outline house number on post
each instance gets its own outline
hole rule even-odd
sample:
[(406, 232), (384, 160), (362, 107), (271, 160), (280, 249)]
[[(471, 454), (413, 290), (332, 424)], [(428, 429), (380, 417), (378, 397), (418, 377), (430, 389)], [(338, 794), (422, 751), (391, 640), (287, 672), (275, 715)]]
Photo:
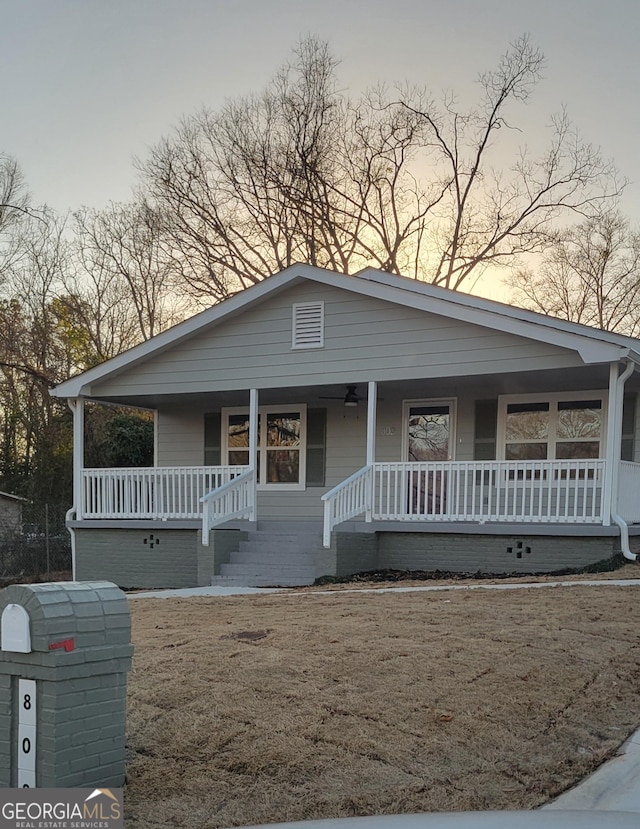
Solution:
[(36, 680), (18, 679), (18, 697), (17, 762), (18, 772), (17, 787), (22, 788), (32, 788), (36, 786), (35, 776), (36, 762)]

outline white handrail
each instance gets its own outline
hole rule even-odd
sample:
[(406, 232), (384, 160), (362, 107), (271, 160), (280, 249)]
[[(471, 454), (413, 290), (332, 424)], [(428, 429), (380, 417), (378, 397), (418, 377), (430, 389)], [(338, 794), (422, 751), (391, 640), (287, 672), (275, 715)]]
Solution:
[(600, 459), (525, 461), (487, 461), (375, 463), (374, 470), (372, 517), (377, 520), (424, 521), (443, 521), (567, 523), (601, 523), (603, 504), (602, 493), (606, 461)]
[(369, 465), (362, 468), (323, 495), (324, 510), (323, 545), (327, 549), (330, 545), (331, 530), (338, 524), (364, 513), (369, 517), (372, 503), (372, 491), (373, 467)]
[[(606, 461), (601, 459), (538, 461), (482, 461), (378, 462), (360, 469), (324, 495), (324, 547), (330, 546), (331, 532), (336, 525), (362, 514), (367, 521), (374, 520), (416, 522), (435, 521), (447, 522), (580, 523), (601, 523), (603, 518), (603, 489)], [(635, 511), (640, 514), (640, 502)]]
[(230, 466), (114, 468), (90, 468), (82, 470), (82, 492), (78, 512), (81, 519), (200, 519), (202, 515), (201, 497), (245, 472), (247, 466), (236, 465)]
[(202, 546), (208, 546), (210, 530), (229, 520), (240, 518), (255, 519), (255, 506), (256, 478), (254, 470), (250, 468), (245, 472), (203, 496), (200, 500), (203, 506), (202, 517)]

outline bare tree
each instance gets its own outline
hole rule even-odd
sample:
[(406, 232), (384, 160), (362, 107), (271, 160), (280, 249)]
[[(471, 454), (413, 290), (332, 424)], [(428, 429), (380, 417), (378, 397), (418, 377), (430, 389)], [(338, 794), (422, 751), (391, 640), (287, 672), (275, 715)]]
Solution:
[(395, 271), (401, 266), (415, 271), (415, 257), (407, 256), (403, 248), (409, 240), (419, 249), (428, 210), (442, 195), (439, 187), (427, 195), (408, 169), (418, 147), (426, 138), (421, 118), (397, 106), (386, 110), (369, 99), (355, 105), (337, 90), (335, 63), (325, 43), (308, 38), (262, 95), (228, 102), (218, 114), (206, 111), (184, 120), (171, 137), (161, 141), (141, 167), (149, 197), (162, 209), (167, 233), (186, 284), (197, 294), (220, 299), (298, 261), (351, 273), (369, 264)]
[(513, 265), (518, 256), (541, 251), (553, 237), (554, 222), (594, 216), (620, 192), (623, 182), (617, 182), (615, 168), (602, 159), (599, 151), (581, 138), (564, 112), (552, 118), (550, 144), (540, 157), (534, 158), (525, 146), (520, 148), (513, 140), (517, 129), (509, 118), (511, 105), (527, 103), (541, 78), (545, 61), (542, 53), (524, 36), (515, 42), (502, 58), (496, 69), (479, 76), (480, 104), (467, 113), (459, 110), (453, 95), (447, 95), (439, 107), (426, 92), (403, 96), (399, 104), (422, 118), (429, 129), (430, 140), (446, 190), (446, 196), (432, 213), (428, 250), (432, 252), (428, 280), (455, 290), (479, 275), (489, 265)]
[(515, 304), (564, 319), (634, 336), (640, 335), (640, 234), (618, 210), (611, 210), (557, 235), (538, 268), (517, 271), (507, 283), (512, 289), (512, 298)]
[(392, 101), (380, 88), (354, 103), (339, 91), (335, 62), (325, 42), (306, 39), (264, 93), (229, 102), (218, 112), (205, 111), (186, 119), (139, 164), (148, 197), (161, 210), (166, 240), (186, 285), (196, 295), (220, 299), (299, 260), (351, 274), (368, 265), (416, 277), (455, 289), (471, 283), (488, 265), (513, 264), (515, 257), (539, 251), (551, 240), (553, 223), (588, 217), (621, 189), (613, 168), (572, 127), (565, 112), (553, 119), (550, 146), (537, 160), (514, 141), (519, 133), (510, 120), (512, 106), (526, 104), (541, 78), (544, 56), (523, 37), (514, 43), (495, 69), (480, 76), (480, 102), (467, 113), (460, 110), (451, 94), (439, 105), (426, 91), (408, 90)]
[(58, 325), (52, 302), (64, 289), (64, 275), (70, 263), (69, 243), (65, 237), (66, 221), (46, 208), (41, 208), (37, 217), (27, 216), (21, 223), (16, 239), (17, 257), (9, 269), (2, 293), (6, 302), (20, 309), (15, 321), (18, 326), (24, 324), (25, 329), (19, 336), (10, 321), (6, 321), (0, 336), (2, 366), (6, 364), (50, 385), (67, 376), (71, 368), (57, 342)]
[(6, 272), (18, 255), (18, 251), (16, 227), (28, 214), (29, 197), (21, 171), (16, 161), (6, 154), (0, 153), (0, 280), (6, 277)]
[(4, 486), (12, 490), (26, 491), (25, 486), (40, 459), (47, 470), (48, 479), (54, 486), (59, 464), (58, 428), (65, 415), (60, 403), (49, 396), (49, 388), (69, 375), (74, 366), (70, 358), (72, 350), (62, 335), (55, 307), (55, 298), (62, 286), (62, 279), (68, 260), (68, 244), (64, 238), (65, 222), (42, 208), (37, 217), (29, 215), (21, 219), (15, 234), (16, 255), (6, 272), (0, 293), (0, 477)]
[(0, 153), (0, 231), (4, 231), (22, 215), (27, 212), (28, 202), (28, 195), (20, 168), (15, 160), (6, 154)]
[(146, 202), (133, 202), (129, 204), (112, 204), (102, 212), (84, 208), (75, 214), (75, 240), (76, 270), (73, 280), (67, 280), (68, 294), (77, 298), (75, 313), (92, 333), (98, 355), (103, 359), (150, 337), (183, 318), (186, 308), (173, 291), (174, 275), (174, 259), (165, 253), (161, 236), (161, 222), (157, 213)]

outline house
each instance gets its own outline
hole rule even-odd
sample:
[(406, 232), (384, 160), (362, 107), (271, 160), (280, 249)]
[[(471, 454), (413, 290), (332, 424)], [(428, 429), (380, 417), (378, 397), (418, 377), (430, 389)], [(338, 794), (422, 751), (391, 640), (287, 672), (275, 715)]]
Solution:
[[(214, 583), (255, 585), (311, 583), (316, 577), (384, 568), (546, 572), (603, 560), (621, 549), (629, 559), (640, 521), (640, 447), (637, 442), (640, 341), (574, 324), (370, 269), (353, 277), (297, 264), (117, 357), (59, 385), (52, 394), (68, 400), (74, 414), (74, 506), (68, 515), (77, 578), (109, 579), (125, 587), (193, 586)], [(83, 413), (85, 400), (147, 408), (155, 412), (155, 466), (141, 469), (86, 469), (83, 464)]]
[(4, 492), (0, 492), (0, 539), (4, 540), (11, 539), (22, 532), (22, 514), (23, 504), (29, 502), (25, 498)]

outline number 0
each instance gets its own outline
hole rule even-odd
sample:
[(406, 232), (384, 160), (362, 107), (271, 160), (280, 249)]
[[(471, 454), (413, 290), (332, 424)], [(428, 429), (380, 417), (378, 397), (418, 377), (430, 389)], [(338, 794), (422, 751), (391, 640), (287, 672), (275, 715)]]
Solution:
[(31, 747), (31, 743), (29, 739), (30, 738), (25, 737), (22, 742), (22, 750), (24, 754), (26, 754), (30, 753)]

